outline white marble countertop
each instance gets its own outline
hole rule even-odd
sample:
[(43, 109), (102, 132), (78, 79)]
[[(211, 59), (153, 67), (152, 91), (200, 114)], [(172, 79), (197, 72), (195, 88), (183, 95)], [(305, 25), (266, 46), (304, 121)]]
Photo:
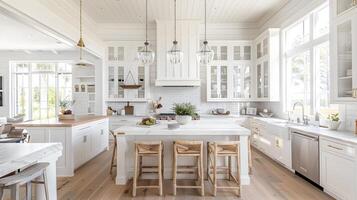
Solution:
[(185, 125), (181, 125), (180, 128), (174, 130), (170, 130), (166, 127), (168, 123), (177, 123), (174, 121), (159, 121), (158, 125), (147, 127), (136, 125), (131, 124), (126, 126), (123, 126), (115, 130), (115, 132), (120, 133), (125, 133), (125, 135), (241, 135), (250, 136), (250, 130), (245, 128), (241, 126), (233, 120), (221, 119), (214, 118), (210, 119), (204, 118), (200, 120), (195, 120)]
[(0, 145), (0, 177), (1, 177), (14, 171), (21, 168), (26, 167), (35, 163), (53, 154), (57, 154), (57, 156), (60, 156), (62, 149), (62, 145), (59, 143), (5, 143)]

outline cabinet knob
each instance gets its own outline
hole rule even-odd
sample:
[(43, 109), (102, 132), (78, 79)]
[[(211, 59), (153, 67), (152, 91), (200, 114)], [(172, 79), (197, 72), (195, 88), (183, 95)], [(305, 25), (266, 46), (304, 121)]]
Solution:
[[(357, 98), (357, 88), (353, 88), (352, 91), (352, 96), (353, 98)], [(357, 1), (357, 0), (356, 0), (356, 1)]]

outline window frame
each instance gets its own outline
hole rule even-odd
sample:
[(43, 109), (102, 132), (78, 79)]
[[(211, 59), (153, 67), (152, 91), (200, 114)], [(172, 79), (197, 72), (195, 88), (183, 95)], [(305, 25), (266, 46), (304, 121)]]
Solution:
[[(317, 107), (317, 88), (316, 90), (317, 76), (315, 54), (315, 48), (329, 41), (329, 37), (330, 31), (327, 33), (318, 37), (315, 37), (316, 14), (322, 10), (326, 8), (329, 10), (329, 3), (325, 3), (301, 17), (297, 20), (282, 29), (282, 62), (284, 78), (283, 79), (284, 82), (283, 87), (283, 111), (286, 115), (292, 108), (288, 107), (290, 102), (288, 102), (288, 81), (287, 79), (289, 70), (288, 69), (288, 60), (293, 57), (307, 51), (310, 53), (310, 71), (309, 69), (310, 77), (310, 103), (311, 107), (310, 112), (305, 114), (312, 116), (320, 110)], [(305, 20), (305, 19), (309, 18), (310, 31), (309, 40), (306, 42), (291, 49), (287, 49), (287, 33), (291, 28)]]
[[(29, 97), (27, 98), (28, 104), (28, 120), (32, 120), (33, 118), (32, 107), (33, 100), (32, 99), (32, 74), (46, 73), (53, 73), (55, 76), (55, 115), (60, 112), (59, 111), (59, 88), (60, 90), (59, 81), (59, 75), (62, 74), (66, 74), (58, 70), (60, 62), (61, 63), (71, 65), (71, 61), (69, 60), (20, 60), (18, 61), (11, 61), (9, 62), (10, 74), (10, 98), (12, 103), (10, 105), (10, 116), (13, 116), (17, 114), (17, 100), (16, 102), (17, 95), (16, 91), (17, 87), (16, 78), (15, 79), (16, 74), (28, 74), (28, 81), (29, 85), (28, 86), (29, 90), (28, 93)], [(44, 64), (42, 63), (47, 63), (54, 64), (55, 68), (54, 72), (33, 72), (31, 68), (32, 63), (33, 64)], [(15, 68), (17, 64), (25, 64), (29, 65), (29, 69), (28, 72), (17, 72), (16, 73)], [(72, 100), (73, 98), (73, 67), (70, 68), (72, 68), (71, 72), (72, 76)]]

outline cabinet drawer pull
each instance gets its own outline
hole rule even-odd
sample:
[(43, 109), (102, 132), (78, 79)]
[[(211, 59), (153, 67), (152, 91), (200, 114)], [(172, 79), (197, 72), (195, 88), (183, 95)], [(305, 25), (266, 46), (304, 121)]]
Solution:
[(87, 136), (83, 136), (83, 142), (86, 143), (87, 141)]
[(328, 145), (328, 147), (338, 150), (342, 151), (344, 149), (330, 145)]

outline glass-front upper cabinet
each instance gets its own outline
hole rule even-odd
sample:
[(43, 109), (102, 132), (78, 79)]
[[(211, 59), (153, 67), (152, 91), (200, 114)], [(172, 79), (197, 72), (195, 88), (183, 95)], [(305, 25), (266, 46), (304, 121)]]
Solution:
[(335, 0), (336, 6), (336, 11), (337, 15), (339, 15), (350, 9), (355, 8), (357, 5), (357, 0)]
[(227, 66), (210, 66), (209, 68), (210, 72), (209, 83), (210, 91), (209, 89), (210, 96), (209, 94), (209, 99), (226, 99), (228, 96), (228, 79)]
[(214, 45), (212, 46), (211, 47), (211, 48), (214, 52), (214, 56), (213, 60), (217, 60), (226, 61), (228, 60), (228, 47), (227, 45), (217, 46), (219, 45)]
[(256, 79), (257, 85), (257, 98), (262, 98), (262, 92), (263, 80), (262, 76), (263, 78), (262, 73), (263, 73), (262, 70), (262, 66), (263, 65), (259, 64), (257, 66), (257, 81)]
[[(148, 93), (147, 91), (149, 82), (147, 77), (149, 73), (149, 66), (145, 66), (139, 63), (137, 57), (137, 53), (138, 49), (142, 46), (141, 42), (130, 41), (126, 42), (115, 42), (108, 42), (107, 50), (108, 66), (108, 75), (107, 73), (108, 81), (108, 101), (146, 101)], [(140, 85), (140, 88), (127, 87), (124, 85)]]
[(233, 46), (233, 59), (234, 61), (247, 60), (251, 60), (251, 46), (249, 45), (244, 45), (240, 46)]
[(251, 96), (251, 68), (250, 64), (238, 64), (240, 65), (233, 66), (233, 79), (232, 84), (233, 82), (232, 88), (233, 86), (233, 91), (232, 96), (233, 94), (233, 99), (249, 99)]

